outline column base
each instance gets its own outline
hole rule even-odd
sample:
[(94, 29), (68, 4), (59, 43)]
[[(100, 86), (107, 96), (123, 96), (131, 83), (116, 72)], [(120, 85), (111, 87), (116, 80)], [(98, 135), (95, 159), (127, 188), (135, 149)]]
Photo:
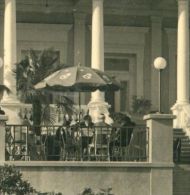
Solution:
[(185, 131), (186, 135), (188, 135), (190, 138), (190, 104), (188, 103), (176, 103), (171, 109), (173, 113), (176, 117), (173, 122), (173, 128), (181, 128)]
[(11, 104), (9, 103), (14, 104), (20, 104), (20, 102), (17, 97), (17, 96), (11, 93), (9, 94), (6, 93), (8, 92), (4, 92), (3, 96), (1, 100), (1, 103), (4, 104)]
[(0, 105), (4, 111), (5, 113), (8, 117), (7, 125), (8, 124), (19, 125), (23, 124), (24, 118), (23, 114), (21, 114), (21, 110), (22, 111), (25, 109), (27, 109), (25, 104), (19, 103), (3, 103), (5, 102), (1, 103)]
[(89, 102), (88, 107), (89, 111), (89, 115), (92, 117), (92, 121), (93, 123), (97, 123), (102, 122), (101, 115), (102, 114), (106, 115), (105, 116), (105, 123), (109, 124), (110, 126), (113, 122), (113, 119), (109, 116), (109, 112), (108, 110), (110, 106), (107, 102), (101, 101), (93, 101), (93, 100)]

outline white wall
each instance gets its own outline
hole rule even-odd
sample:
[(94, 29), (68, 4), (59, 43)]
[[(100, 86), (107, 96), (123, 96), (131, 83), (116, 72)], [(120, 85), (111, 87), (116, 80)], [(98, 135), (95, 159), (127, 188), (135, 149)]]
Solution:
[(20, 23), (18, 24), (17, 25), (17, 57), (18, 61), (21, 60), (21, 51), (24, 50), (32, 49), (37, 50), (41, 50), (53, 47), (56, 50), (60, 51), (60, 59), (61, 63), (67, 63), (68, 39), (68, 33), (71, 28), (71, 25), (67, 25), (47, 24), (32, 24)]

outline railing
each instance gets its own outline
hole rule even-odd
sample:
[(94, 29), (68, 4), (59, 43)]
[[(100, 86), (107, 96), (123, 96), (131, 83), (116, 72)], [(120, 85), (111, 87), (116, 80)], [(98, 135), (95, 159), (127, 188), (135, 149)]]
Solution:
[(60, 160), (65, 161), (147, 161), (148, 157), (148, 130), (145, 126), (125, 127), (96, 126), (89, 128), (74, 126), (70, 127), (56, 126), (37, 126), (11, 125), (6, 125), (6, 160), (16, 161), (19, 160), (27, 161), (25, 160), (37, 161), (41, 160), (54, 161)]
[(178, 137), (179, 138), (176, 138), (173, 142), (173, 159), (175, 163), (179, 163), (180, 162), (181, 152), (181, 145), (182, 139)]

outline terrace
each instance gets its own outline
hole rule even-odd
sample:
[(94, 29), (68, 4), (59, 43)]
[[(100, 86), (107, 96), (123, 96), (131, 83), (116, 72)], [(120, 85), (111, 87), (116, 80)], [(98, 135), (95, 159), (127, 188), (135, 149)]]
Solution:
[[(24, 178), (28, 180), (37, 190), (44, 191), (49, 191), (56, 190), (65, 194), (75, 195), (81, 190), (88, 186), (90, 186), (96, 189), (108, 187), (112, 187), (114, 194), (121, 195), (126, 195), (126, 190), (129, 195), (136, 195), (138, 194), (145, 195), (149, 194), (154, 195), (158, 194), (171, 195), (172, 193), (173, 147), (173, 132), (172, 127), (173, 115), (165, 114), (151, 114), (145, 116), (146, 126), (124, 127), (109, 127), (95, 126), (90, 129), (86, 129), (79, 127), (73, 130), (73, 135), (69, 140), (68, 129), (62, 126), (40, 126), (36, 127), (20, 125), (6, 125), (7, 117), (1, 115), (0, 118), (0, 146), (2, 149), (0, 156), (1, 163), (14, 164), (18, 169), (22, 171)], [(40, 134), (35, 134), (32, 132), (39, 132), (40, 129)], [(124, 128), (125, 135), (121, 133)]]

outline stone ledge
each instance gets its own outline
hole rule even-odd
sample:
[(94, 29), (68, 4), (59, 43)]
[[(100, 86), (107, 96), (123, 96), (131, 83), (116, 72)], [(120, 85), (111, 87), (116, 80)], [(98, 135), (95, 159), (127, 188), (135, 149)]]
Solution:
[(14, 165), (18, 167), (62, 167), (64, 168), (69, 167), (69, 168), (73, 167), (78, 168), (76, 167), (87, 168), (91, 167), (94, 168), (172, 168), (174, 167), (174, 163), (173, 162), (169, 163), (160, 163), (138, 162), (96, 162), (83, 162), (63, 161), (50, 161), (52, 162), (46, 161), (7, 161), (3, 162), (0, 162), (0, 165), (8, 164), (10, 165)]
[(156, 119), (174, 119), (177, 117), (171, 114), (159, 114), (155, 113), (157, 114), (149, 114), (144, 116), (143, 119), (143, 120)]

